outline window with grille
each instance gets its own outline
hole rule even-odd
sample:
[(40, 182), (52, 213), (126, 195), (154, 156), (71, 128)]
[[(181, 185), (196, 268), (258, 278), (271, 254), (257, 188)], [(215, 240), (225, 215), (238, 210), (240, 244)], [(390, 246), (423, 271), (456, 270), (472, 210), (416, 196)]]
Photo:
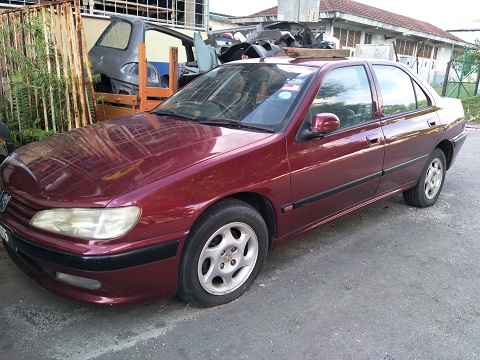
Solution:
[(365, 35), (364, 44), (372, 44), (373, 34), (371, 33), (366, 33)]
[[(115, 14), (120, 15), (131, 15), (143, 18), (150, 21), (161, 23), (174, 27), (199, 30), (207, 30), (208, 24), (208, 0), (79, 0), (82, 13), (87, 14), (104, 16), (108, 17)], [(40, 0), (9, 0), (2, 2), (11, 5), (24, 6), (47, 2)]]
[(206, 30), (208, 25), (208, 0), (109, 0), (85, 0), (81, 2), (82, 8), (82, 12), (91, 14), (102, 15), (119, 14), (132, 15), (143, 18), (150, 21), (158, 22), (167, 24), (171, 26), (192, 29)]
[(402, 55), (406, 55), (411, 56), (413, 55), (415, 43), (412, 41), (407, 40), (403, 39), (397, 39), (395, 43), (397, 53)]
[(425, 58), (431, 58), (433, 50), (433, 46), (425, 44), (420, 44), (418, 50), (417, 49), (418, 57)]
[(340, 45), (348, 47), (355, 47), (356, 45), (361, 43), (361, 31), (350, 29), (345, 29), (334, 27), (334, 37), (338, 38), (340, 43)]

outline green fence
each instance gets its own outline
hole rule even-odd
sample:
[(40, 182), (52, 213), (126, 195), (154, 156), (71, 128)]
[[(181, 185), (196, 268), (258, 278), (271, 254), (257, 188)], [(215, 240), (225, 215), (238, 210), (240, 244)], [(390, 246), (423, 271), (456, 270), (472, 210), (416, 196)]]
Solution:
[(447, 70), (445, 80), (442, 91), (442, 96), (455, 97), (461, 99), (472, 97), (478, 94), (480, 74), (480, 63), (473, 61), (469, 55), (469, 49), (467, 48), (465, 52), (459, 57), (450, 61)]

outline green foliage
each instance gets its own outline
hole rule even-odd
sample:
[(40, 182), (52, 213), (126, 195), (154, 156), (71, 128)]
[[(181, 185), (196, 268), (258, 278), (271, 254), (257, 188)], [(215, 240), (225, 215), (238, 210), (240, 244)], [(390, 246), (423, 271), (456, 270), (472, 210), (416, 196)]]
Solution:
[[(464, 82), (460, 85), (457, 80), (457, 82), (449, 82), (446, 89), (446, 94), (452, 94), (448, 97), (453, 97), (461, 99), (465, 99), (470, 97), (474, 94), (475, 88), (475, 83)], [(442, 85), (437, 85), (433, 87), (440, 96), (442, 92)]]
[(480, 95), (476, 96), (461, 100), (464, 108), (467, 121), (475, 122), (480, 124)]
[(468, 57), (469, 59), (472, 63), (476, 63), (480, 62), (480, 39), (476, 39), (475, 42), (475, 46), (471, 49), (469, 51)]
[[(17, 146), (41, 139), (56, 133), (75, 127), (75, 119), (83, 109), (79, 109), (80, 98), (90, 105), (88, 109), (93, 109), (93, 96), (88, 86), (81, 91), (78, 79), (72, 81), (72, 76), (76, 77), (80, 70), (85, 74), (85, 69), (69, 69), (72, 61), (65, 45), (59, 42), (55, 43), (53, 37), (58, 37), (58, 30), (52, 23), (51, 15), (49, 11), (30, 12), (26, 9), (2, 18), (0, 25), (0, 90), (0, 120), (6, 123)], [(69, 42), (74, 41), (70, 37)]]
[[(40, 115), (52, 113), (52, 109), (47, 108), (44, 96), (51, 86), (57, 85), (52, 83), (52, 76), (47, 67), (47, 60), (52, 61), (52, 57), (48, 55), (43, 30), (42, 18), (38, 15), (28, 21), (20, 22), (14, 26), (12, 21), (8, 21), (0, 31), (0, 36), (11, 41), (1, 42), (0, 53), (4, 55), (2, 78), (5, 84), (1, 116), (6, 122), (18, 147), (36, 138), (35, 133), (39, 130), (45, 130), (45, 126), (48, 126), (48, 122), (38, 129), (40, 122)], [(33, 42), (28, 39), (35, 39)]]
[(456, 58), (452, 63), (452, 68), (458, 76), (464, 75), (470, 73), (474, 71), (480, 61), (480, 42), (476, 39), (476, 45), (472, 48), (466, 49), (466, 52)]

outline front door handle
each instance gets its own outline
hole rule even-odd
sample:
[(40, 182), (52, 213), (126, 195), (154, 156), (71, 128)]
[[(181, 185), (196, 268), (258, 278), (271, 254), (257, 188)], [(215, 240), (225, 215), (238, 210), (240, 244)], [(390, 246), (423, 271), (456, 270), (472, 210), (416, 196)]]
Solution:
[(381, 136), (375, 135), (373, 136), (367, 136), (367, 138), (366, 138), (368, 146), (373, 146), (381, 144), (382, 138)]

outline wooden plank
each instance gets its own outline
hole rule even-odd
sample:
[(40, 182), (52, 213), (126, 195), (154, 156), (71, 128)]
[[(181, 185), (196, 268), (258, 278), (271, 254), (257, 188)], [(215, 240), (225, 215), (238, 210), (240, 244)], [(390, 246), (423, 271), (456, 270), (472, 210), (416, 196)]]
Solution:
[(140, 107), (140, 111), (146, 111), (145, 106), (147, 98), (147, 90), (148, 70), (147, 66), (146, 47), (146, 43), (139, 43), (138, 46), (138, 77), (139, 89)]
[(120, 94), (104, 93), (96, 92), (95, 94), (95, 98), (103, 103), (109, 103), (123, 105), (128, 105), (135, 108), (138, 102), (138, 97), (135, 95), (126, 95)]
[(178, 48), (176, 47), (170, 47), (169, 58), (169, 87), (171, 92), (170, 95), (175, 94), (178, 90)]
[(296, 58), (342, 58), (351, 56), (350, 50), (346, 49), (325, 49), (303, 48), (294, 48), (284, 47), (283, 49), (287, 54), (288, 56)]
[(112, 93), (100, 93), (96, 92), (95, 95), (95, 99), (99, 102), (96, 107), (97, 109), (97, 121), (102, 121), (117, 118), (119, 117), (131, 115), (139, 111), (138, 105), (139, 101), (138, 97), (135, 95), (111, 94)]
[(152, 110), (160, 104), (161, 104), (163, 100), (153, 100), (149, 99), (148, 101), (147, 99), (146, 108), (147, 110), (145, 111), (149, 111)]
[(139, 111), (132, 108), (124, 107), (114, 105), (102, 104), (97, 104), (97, 120), (102, 121), (130, 115), (134, 114)]
[[(151, 87), (147, 87), (147, 62), (145, 44), (139, 44), (139, 87), (140, 107), (140, 111), (150, 111), (163, 101), (163, 98), (167, 98), (177, 91), (178, 87), (178, 48), (174, 47), (169, 48), (169, 88)], [(156, 98), (158, 99), (151, 99)]]
[(148, 87), (147, 90), (147, 98), (153, 98), (151, 97), (162, 98), (166, 98), (172, 95), (171, 89), (169, 88), (164, 88)]
[(169, 60), (169, 88), (151, 87), (147, 87), (147, 67), (146, 48), (144, 42), (138, 45), (139, 92), (138, 96), (134, 95), (129, 95), (105, 93), (95, 93), (95, 97), (100, 104), (98, 104), (98, 113), (99, 121), (115, 118), (116, 117), (129, 115), (138, 112), (146, 112), (151, 110), (161, 103), (164, 99), (170, 96), (178, 90), (178, 49), (175, 47), (170, 47)]

